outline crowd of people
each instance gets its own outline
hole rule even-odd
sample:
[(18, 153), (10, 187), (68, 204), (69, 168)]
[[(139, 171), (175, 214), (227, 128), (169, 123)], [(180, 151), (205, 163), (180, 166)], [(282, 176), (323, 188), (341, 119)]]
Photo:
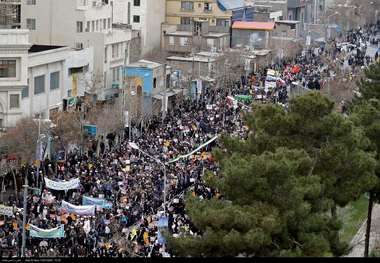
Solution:
[[(204, 185), (202, 178), (205, 171), (218, 174), (219, 168), (209, 151), (218, 144), (218, 140), (213, 141), (198, 152), (173, 162), (169, 162), (177, 157), (189, 153), (198, 146), (223, 133), (229, 134), (243, 139), (247, 137), (247, 129), (244, 124), (242, 116), (247, 107), (241, 103), (227, 103), (227, 97), (242, 94), (265, 97), (271, 102), (287, 104), (290, 86), (296, 82), (303, 87), (311, 89), (320, 89), (322, 79), (329, 75), (330, 68), (322, 62), (321, 56), (327, 52), (324, 47), (304, 53), (294, 60), (272, 65), (250, 76), (246, 83), (238, 82), (228, 90), (223, 87), (210, 87), (196, 100), (187, 99), (170, 111), (163, 120), (160, 116), (152, 118), (139, 137), (132, 139), (139, 149), (132, 147), (126, 131), (125, 139), (115, 143), (114, 136), (108, 137), (109, 147), (103, 145), (98, 158), (95, 151), (90, 151), (85, 154), (69, 153), (64, 162), (57, 163), (46, 160), (37, 177), (37, 167), (31, 166), (24, 167), (20, 172), (27, 177), (28, 184), (33, 187), (43, 185), (43, 192), (30, 192), (27, 199), (27, 230), (32, 225), (42, 229), (51, 229), (64, 224), (64, 237), (51, 239), (32, 237), (28, 230), (26, 241), (26, 257), (125, 257), (134, 256), (169, 257), (173, 255), (165, 245), (165, 239), (161, 233), (163, 227), (174, 237), (185, 235), (201, 235), (189, 218), (184, 207), (184, 196), (188, 191), (200, 198), (223, 198), (219, 192)], [(20, 198), (17, 202), (14, 198), (7, 201), (4, 205), (16, 207), (13, 216), (0, 216), (0, 256), (20, 256), (22, 241), (23, 204)], [(94, 215), (82, 216), (62, 209), (62, 200), (78, 206), (82, 205), (83, 196), (104, 199), (111, 203), (111, 207), (97, 207)], [(44, 178), (67, 181), (74, 178), (80, 178), (80, 188), (62, 191), (50, 189), (44, 185)], [(354, 45), (362, 45), (363, 41), (370, 41), (369, 37), (378, 32), (378, 27), (370, 27), (369, 31), (361, 29), (348, 34), (347, 41)], [(268, 77), (268, 69), (272, 69), (279, 74), (275, 87), (270, 90), (264, 88)], [(333, 57), (341, 51), (338, 44), (333, 51), (328, 53)], [(356, 58), (362, 58), (364, 50), (356, 51)], [(354, 48), (346, 54), (349, 60)], [(166, 204), (162, 203), (166, 192)]]

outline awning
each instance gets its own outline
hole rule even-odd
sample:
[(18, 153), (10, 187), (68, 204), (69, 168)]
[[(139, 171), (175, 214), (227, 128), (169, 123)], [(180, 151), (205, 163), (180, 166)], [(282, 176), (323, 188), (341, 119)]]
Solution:
[[(184, 91), (181, 89), (172, 89), (174, 90), (167, 91), (166, 94), (167, 97), (171, 97), (180, 93)], [(159, 100), (163, 100), (164, 96), (165, 96), (164, 92), (161, 92), (157, 94), (152, 97)]]

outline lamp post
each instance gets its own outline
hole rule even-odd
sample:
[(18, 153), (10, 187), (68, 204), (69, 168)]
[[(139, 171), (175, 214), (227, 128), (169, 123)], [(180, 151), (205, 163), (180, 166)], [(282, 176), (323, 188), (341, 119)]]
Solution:
[(128, 145), (132, 148), (139, 151), (141, 153), (146, 156), (147, 156), (152, 159), (156, 162), (163, 167), (164, 175), (164, 210), (166, 213), (166, 208), (167, 190), (167, 186), (166, 188), (167, 181), (166, 168), (166, 164), (164, 163), (160, 160), (156, 158), (155, 158), (139, 148), (139, 147), (136, 143), (132, 142), (129, 142)]

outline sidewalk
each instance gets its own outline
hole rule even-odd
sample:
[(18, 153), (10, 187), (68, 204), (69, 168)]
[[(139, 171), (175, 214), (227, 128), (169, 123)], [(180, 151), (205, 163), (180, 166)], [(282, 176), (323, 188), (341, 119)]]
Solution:
[[(352, 248), (353, 247), (349, 254), (344, 257), (364, 257), (365, 234), (366, 230), (366, 221), (368, 220), (365, 220), (356, 234), (353, 238), (350, 244)], [(370, 240), (369, 248), (369, 252), (371, 252), (377, 242), (380, 242), (380, 205), (378, 204), (374, 204), (372, 214), (372, 220)]]

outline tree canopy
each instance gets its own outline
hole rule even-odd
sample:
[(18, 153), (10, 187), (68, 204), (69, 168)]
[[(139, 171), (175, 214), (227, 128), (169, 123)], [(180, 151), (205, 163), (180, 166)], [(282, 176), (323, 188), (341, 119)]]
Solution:
[(194, 224), (203, 234), (201, 238), (193, 237), (169, 238), (169, 245), (177, 255), (206, 256), (310, 256), (341, 255), (346, 252), (347, 245), (340, 242), (338, 233), (341, 226), (335, 212), (336, 206), (344, 206), (349, 202), (358, 198), (376, 183), (375, 169), (376, 163), (373, 152), (369, 151), (370, 143), (361, 129), (357, 128), (351, 120), (334, 112), (334, 104), (318, 93), (311, 93), (292, 100), (288, 110), (276, 105), (254, 105), (252, 113), (245, 116), (251, 133), (245, 142), (225, 135), (223, 139), (223, 148), (213, 152), (221, 167), (220, 173), (216, 176), (209, 174), (205, 180), (208, 185), (218, 189), (224, 196), (224, 200), (201, 200), (189, 196), (186, 203), (186, 210)]

